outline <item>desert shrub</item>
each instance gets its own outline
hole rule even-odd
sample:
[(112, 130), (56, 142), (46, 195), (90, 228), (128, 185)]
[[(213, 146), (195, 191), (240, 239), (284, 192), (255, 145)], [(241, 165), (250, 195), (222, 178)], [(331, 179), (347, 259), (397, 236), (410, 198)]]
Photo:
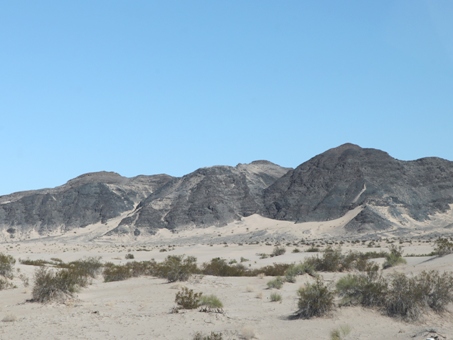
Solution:
[(448, 241), (448, 239), (444, 238), (438, 238), (435, 243), (434, 254), (435, 254), (440, 257), (443, 256), (453, 253), (453, 242)]
[(349, 325), (343, 325), (331, 331), (330, 335), (330, 339), (333, 340), (341, 340), (345, 337), (350, 333), (351, 329)]
[(62, 263), (64, 262), (59, 258), (52, 257), (51, 260), (55, 262)]
[(423, 293), (423, 299), (428, 307), (432, 309), (436, 312), (443, 312), (448, 304), (453, 301), (453, 274), (445, 272), (441, 274), (437, 271), (432, 270), (428, 272), (424, 271), (417, 276), (416, 278), (418, 289)]
[(394, 317), (400, 317), (406, 320), (411, 321), (417, 320), (421, 314), (424, 306), (424, 293), (422, 287), (417, 284), (417, 279), (412, 277), (412, 278), (400, 273), (393, 273), (389, 281), (390, 288), (386, 296), (384, 308), (387, 315)]
[(307, 252), (319, 252), (320, 250), (318, 247), (312, 246), (305, 251)]
[(223, 305), (222, 303), (217, 296), (213, 295), (202, 295), (199, 300), (199, 306), (201, 307), (201, 311), (206, 312), (222, 312)]
[(2, 253), (0, 253), (0, 276), (5, 276), (3, 277), (12, 279), (13, 277), (13, 267), (16, 261), (11, 255), (6, 255)]
[(285, 281), (293, 283), (296, 282), (296, 276), (305, 274), (306, 273), (310, 275), (315, 276), (315, 272), (313, 266), (308, 263), (303, 262), (298, 264), (293, 264), (289, 267), (288, 267), (284, 273), (285, 277)]
[(273, 256), (279, 256), (285, 254), (286, 250), (287, 249), (283, 246), (276, 246), (273, 250), (272, 254), (270, 255)]
[(283, 281), (282, 277), (279, 276), (267, 282), (267, 285), (269, 289), (276, 288), (274, 289), (279, 289), (283, 286), (284, 280)]
[(212, 332), (208, 335), (204, 335), (200, 332), (198, 332), (194, 335), (193, 340), (223, 340), (223, 338), (222, 333), (218, 333)]
[(298, 301), (298, 311), (294, 315), (295, 317), (300, 318), (307, 319), (324, 315), (330, 311), (334, 308), (334, 295), (332, 291), (322, 282), (321, 278), (317, 278), (315, 283), (311, 284), (307, 283), (304, 287), (301, 287), (298, 291), (299, 300)]
[(349, 274), (341, 278), (336, 285), (337, 294), (342, 298), (341, 303), (343, 305), (360, 305), (364, 307), (380, 307), (384, 305), (386, 296), (387, 295), (388, 285), (385, 279), (376, 271), (370, 271), (365, 274)]
[[(88, 258), (71, 262), (65, 267), (71, 270), (78, 272), (79, 275), (82, 276), (94, 278), (101, 273), (103, 265), (102, 264), (99, 257), (90, 257)], [(61, 267), (63, 264), (57, 265)]]
[(280, 302), (282, 300), (282, 296), (279, 294), (275, 292), (271, 293), (270, 297), (270, 301), (273, 302)]
[(46, 302), (58, 299), (63, 299), (69, 296), (71, 296), (81, 288), (87, 285), (87, 278), (78, 274), (78, 273), (69, 269), (62, 269), (58, 271), (55, 271), (47, 267), (39, 267), (35, 272), (35, 281), (32, 293), (33, 301), (40, 302)]
[(14, 286), (5, 278), (1, 278), (0, 276), (0, 291), (6, 289), (12, 288)]
[(129, 253), (125, 255), (125, 259), (134, 259), (134, 255), (130, 253)]
[(157, 265), (155, 261), (151, 260), (152, 261), (134, 261), (130, 262), (125, 265), (129, 269), (131, 277), (136, 277), (149, 275), (153, 275), (156, 270)]
[(219, 258), (213, 258), (210, 262), (204, 263), (201, 270), (202, 274), (226, 277), (229, 276), (247, 276), (247, 269), (243, 265), (239, 264), (229, 265), (225, 259)]
[(188, 287), (183, 287), (181, 291), (180, 291), (176, 294), (175, 301), (178, 306), (178, 308), (183, 309), (195, 309), (199, 307), (200, 306), (200, 302), (202, 295), (202, 293), (196, 293), (191, 289), (186, 288)]
[(156, 276), (160, 277), (165, 278), (170, 282), (181, 281), (187, 281), (191, 274), (199, 272), (198, 271), (196, 263), (196, 258), (192, 256), (184, 257), (184, 255), (176, 256), (178, 255), (169, 255), (164, 261), (157, 266)]
[(129, 267), (124, 265), (116, 265), (112, 263), (109, 262), (104, 265), (103, 275), (104, 281), (105, 282), (120, 281), (125, 280), (132, 277), (131, 271)]
[(281, 276), (285, 275), (286, 270), (292, 265), (290, 264), (275, 263), (272, 265), (270, 265), (262, 267), (258, 269), (256, 269), (250, 272), (246, 275), (255, 276), (259, 274), (262, 273), (267, 276)]
[(300, 250), (298, 248), (294, 248), (292, 252), (293, 253), (300, 253)]
[(402, 256), (403, 254), (402, 247), (397, 247), (393, 244), (389, 247), (390, 253), (386, 254), (385, 258), (386, 260), (383, 265), (383, 269), (406, 263), (406, 261)]
[(26, 260), (19, 260), (20, 263), (24, 265), (41, 266), (49, 265), (53, 265), (55, 263), (40, 259), (36, 260), (24, 259)]

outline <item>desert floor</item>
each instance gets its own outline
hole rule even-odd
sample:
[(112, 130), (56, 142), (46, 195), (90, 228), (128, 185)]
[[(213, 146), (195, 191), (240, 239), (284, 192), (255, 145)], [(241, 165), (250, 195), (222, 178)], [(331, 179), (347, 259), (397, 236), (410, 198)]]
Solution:
[[(15, 267), (16, 272), (13, 281), (17, 288), (0, 291), (0, 339), (192, 339), (197, 330), (206, 334), (212, 331), (223, 333), (223, 339), (329, 339), (331, 330), (347, 324), (352, 331), (345, 339), (427, 339), (426, 329), (435, 329), (449, 339), (453, 338), (453, 314), (447, 312), (441, 315), (433, 314), (425, 315), (421, 321), (409, 323), (382, 315), (377, 311), (354, 307), (338, 308), (328, 316), (309, 320), (288, 320), (289, 316), (297, 309), (297, 289), (305, 283), (314, 281), (309, 275), (298, 276), (296, 283), (285, 283), (279, 292), (282, 296), (282, 303), (271, 302), (269, 298), (271, 293), (266, 284), (270, 277), (232, 277), (196, 276), (183, 283), (168, 283), (164, 280), (151, 277), (132, 278), (125, 281), (104, 283), (101, 275), (73, 298), (63, 303), (42, 304), (29, 302), (33, 285), (33, 275), (36, 267), (22, 264), (17, 261)], [(151, 244), (128, 244), (108, 242), (47, 242), (37, 241), (0, 243), (0, 252), (11, 255), (16, 259), (39, 259), (50, 260), (53, 256), (67, 262), (91, 256), (100, 257), (102, 262), (126, 263), (125, 255), (129, 253), (134, 255), (136, 261), (155, 259), (161, 262), (168, 254), (177, 255), (182, 254), (196, 256), (199, 264), (216, 257), (240, 261), (241, 257), (248, 259), (242, 264), (258, 267), (274, 263), (296, 263), (315, 253), (304, 252), (309, 246), (299, 245), (300, 253), (291, 252), (296, 246), (289, 244), (284, 255), (260, 260), (258, 253), (271, 253), (274, 245), (269, 243), (247, 244), (182, 245), (174, 247), (158, 246), (158, 242)], [(195, 310), (183, 310), (178, 313), (172, 313), (176, 291), (183, 286), (207, 294), (215, 294), (224, 303), (224, 313), (206, 313)], [(407, 264), (385, 270), (387, 274), (393, 271), (416, 274), (424, 270), (436, 269), (442, 271), (453, 270), (453, 254), (439, 258), (420, 256), (407, 257)], [(426, 254), (433, 250), (432, 242), (423, 241), (403, 242), (405, 254)], [(342, 245), (343, 252), (352, 249), (364, 251), (387, 249), (388, 243), (382, 241), (377, 243), (380, 247), (370, 248), (361, 243), (356, 244), (346, 243)], [(321, 273), (325, 281), (333, 283), (344, 274), (338, 273)], [(26, 286), (23, 278), (28, 278), (30, 284)]]

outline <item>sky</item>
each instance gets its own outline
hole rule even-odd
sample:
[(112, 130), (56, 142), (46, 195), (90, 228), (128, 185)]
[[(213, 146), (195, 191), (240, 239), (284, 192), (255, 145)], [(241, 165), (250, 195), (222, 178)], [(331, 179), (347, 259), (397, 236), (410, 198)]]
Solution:
[(54, 187), (87, 172), (113, 171), (127, 177), (164, 173), (180, 177), (204, 166), (231, 165), (265, 159), (283, 166), (295, 167), (318, 154), (347, 142), (383, 150), (398, 159), (411, 160), (432, 155), (453, 161), (453, 1), (383, 0), (314, 1), (220, 0), (144, 1), (90, 0), (70, 1), (0, 1), (0, 135), (2, 139), (0, 175), (0, 196), (18, 191)]

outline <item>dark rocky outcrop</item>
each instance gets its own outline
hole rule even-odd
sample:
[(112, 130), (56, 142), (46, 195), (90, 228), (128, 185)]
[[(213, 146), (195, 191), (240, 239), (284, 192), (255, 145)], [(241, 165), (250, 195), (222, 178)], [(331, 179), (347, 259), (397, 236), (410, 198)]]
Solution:
[(380, 150), (364, 148), (351, 144), (345, 144), (317, 156), (302, 164), (285, 175), (264, 191), (264, 206), (263, 215), (272, 218), (300, 222), (329, 220), (341, 217), (348, 211), (358, 206), (363, 206), (364, 210), (347, 225), (348, 230), (385, 229), (393, 224), (381, 211), (385, 211), (394, 219), (404, 219), (404, 213), (418, 221), (428, 220), (433, 213), (449, 211), (449, 204), (453, 204), (453, 162), (438, 158), (425, 158), (414, 161), (403, 161), (397, 160)]
[(23, 192), (16, 193), (0, 197), (0, 224), (13, 237), (17, 232), (24, 233), (34, 230), (43, 235), (57, 231), (64, 232), (76, 228), (99, 222), (104, 222), (134, 208), (136, 204), (146, 197), (156, 189), (173, 178), (167, 175), (145, 176), (139, 176), (132, 178), (126, 178), (112, 172), (98, 172), (82, 175), (57, 188)]
[(113, 233), (140, 233), (140, 230), (151, 233), (160, 228), (166, 228), (172, 230), (178, 227), (187, 226), (205, 227), (214, 225), (221, 226), (245, 216), (256, 213), (262, 209), (262, 191), (289, 170), (267, 161), (256, 161), (249, 164), (240, 164), (235, 167), (225, 166), (217, 166), (199, 169), (181, 178), (175, 178), (156, 191), (140, 203), (134, 214), (124, 219)]

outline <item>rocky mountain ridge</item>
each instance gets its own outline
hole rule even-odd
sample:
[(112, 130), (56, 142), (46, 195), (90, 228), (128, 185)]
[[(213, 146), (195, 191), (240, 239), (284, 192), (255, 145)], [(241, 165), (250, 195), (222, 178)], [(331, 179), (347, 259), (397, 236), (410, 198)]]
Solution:
[[(352, 144), (345, 144), (316, 156), (293, 169), (285, 168), (267, 161), (260, 161), (234, 166), (216, 166), (199, 169), (182, 177), (164, 175), (140, 176), (128, 178), (112, 172), (103, 172), (84, 174), (56, 188), (21, 192), (0, 196), (0, 234), (5, 239), (23, 239), (62, 234), (98, 223), (106, 224), (116, 221), (105, 235), (112, 237), (126, 235), (138, 238), (148, 235), (153, 235), (160, 230), (178, 231), (182, 228), (204, 228), (213, 226), (220, 227), (254, 214), (277, 220), (291, 221), (296, 223), (335, 220), (352, 211), (361, 211), (345, 224), (345, 233), (363, 233), (410, 227), (420, 222), (430, 222), (434, 215), (450, 213), (453, 206), (453, 162), (433, 157), (410, 161), (397, 160), (381, 150), (365, 148)], [(449, 216), (440, 227), (447, 227), (453, 225)]]

